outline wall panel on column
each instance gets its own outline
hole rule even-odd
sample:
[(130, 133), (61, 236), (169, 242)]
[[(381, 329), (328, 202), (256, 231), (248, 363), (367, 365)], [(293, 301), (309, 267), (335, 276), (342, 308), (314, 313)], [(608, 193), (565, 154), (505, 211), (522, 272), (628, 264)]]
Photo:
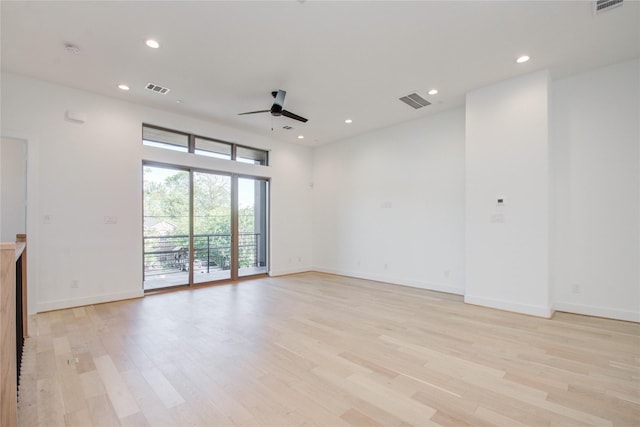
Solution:
[(516, 78), (470, 92), (466, 100), (465, 178), (466, 224), (466, 283), (465, 302), (547, 317), (551, 315), (549, 296), (549, 161), (548, 153), (549, 135), (549, 75), (544, 71)]

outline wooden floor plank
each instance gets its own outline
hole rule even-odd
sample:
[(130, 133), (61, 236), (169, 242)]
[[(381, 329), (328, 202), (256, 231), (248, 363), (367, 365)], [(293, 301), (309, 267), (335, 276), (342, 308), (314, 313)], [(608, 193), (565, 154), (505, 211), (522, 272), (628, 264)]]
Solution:
[(547, 426), (640, 426), (640, 324), (557, 312), (553, 319), (544, 319), (464, 304), (460, 296), (320, 273), (305, 273), (152, 295), (144, 298), (43, 313), (31, 318), (31, 337), (26, 341), (18, 410), (19, 426), (309, 426)]
[(162, 402), (166, 408), (170, 408), (186, 402), (183, 398), (175, 389), (162, 373), (157, 369), (146, 369), (142, 371), (142, 375)]
[(109, 355), (97, 357), (94, 361), (100, 378), (105, 386), (106, 392), (117, 415), (121, 420), (140, 411), (136, 402)]

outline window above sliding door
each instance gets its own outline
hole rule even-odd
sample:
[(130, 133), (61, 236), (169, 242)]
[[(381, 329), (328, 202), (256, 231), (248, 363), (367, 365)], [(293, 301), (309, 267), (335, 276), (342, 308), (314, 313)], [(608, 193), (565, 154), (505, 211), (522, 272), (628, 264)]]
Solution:
[(142, 141), (143, 145), (170, 150), (190, 153), (199, 156), (204, 156), (259, 165), (268, 166), (268, 151), (234, 143), (165, 128), (144, 124), (142, 128)]

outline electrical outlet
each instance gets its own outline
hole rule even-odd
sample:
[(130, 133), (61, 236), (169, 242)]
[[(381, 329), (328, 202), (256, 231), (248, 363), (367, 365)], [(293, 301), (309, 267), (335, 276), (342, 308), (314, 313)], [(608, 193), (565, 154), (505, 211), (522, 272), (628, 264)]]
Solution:
[(579, 284), (575, 284), (575, 282), (572, 286), (572, 293), (575, 294), (580, 294), (581, 292), (581, 285)]
[(113, 224), (117, 224), (118, 220), (118, 217), (116, 216), (104, 216), (104, 224), (108, 224), (112, 225)]
[(52, 220), (52, 216), (48, 214), (47, 214), (43, 216), (43, 224), (51, 224)]
[(79, 281), (77, 280), (72, 280), (70, 286), (71, 288), (76, 289), (80, 287)]

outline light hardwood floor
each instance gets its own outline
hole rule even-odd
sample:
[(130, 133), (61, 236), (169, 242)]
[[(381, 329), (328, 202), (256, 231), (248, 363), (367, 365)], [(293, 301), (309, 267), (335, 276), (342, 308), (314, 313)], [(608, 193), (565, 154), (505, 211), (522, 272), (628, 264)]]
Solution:
[(640, 424), (640, 324), (558, 313), (551, 321), (464, 304), (459, 296), (317, 273), (308, 273), (148, 296), (140, 299), (44, 313), (32, 318), (31, 336), (26, 345), (18, 414), (20, 426), (386, 426), (470, 425), (475, 426), (635, 426)]

